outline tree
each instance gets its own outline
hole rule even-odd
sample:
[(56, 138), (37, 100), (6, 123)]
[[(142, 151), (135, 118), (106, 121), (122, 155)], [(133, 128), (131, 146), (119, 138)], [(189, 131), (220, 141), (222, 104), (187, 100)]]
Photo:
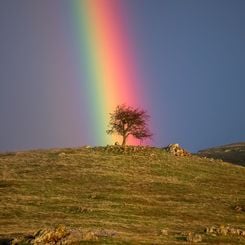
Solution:
[(123, 146), (126, 145), (126, 142), (129, 135), (131, 135), (136, 138), (140, 140), (143, 140), (147, 138), (151, 138), (152, 136), (147, 123), (150, 117), (149, 116), (146, 112), (146, 111), (138, 108), (134, 108), (129, 106), (123, 105), (118, 105), (113, 113), (110, 113), (109, 129), (107, 130), (107, 134), (113, 134), (115, 133), (120, 135), (123, 137), (122, 144)]

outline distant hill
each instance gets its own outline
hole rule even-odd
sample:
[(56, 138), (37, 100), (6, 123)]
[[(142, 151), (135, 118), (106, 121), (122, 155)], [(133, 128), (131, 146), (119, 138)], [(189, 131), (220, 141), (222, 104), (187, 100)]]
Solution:
[[(41, 150), (0, 154), (0, 244), (139, 244), (165, 244), (169, 245), (190, 244), (193, 240), (201, 242), (197, 244), (245, 244), (245, 168), (217, 160), (190, 155), (186, 156), (175, 156), (162, 148), (106, 146), (108, 147), (89, 147)], [(14, 243), (9, 242), (15, 238)]]
[(217, 159), (221, 159), (224, 161), (237, 164), (244, 166), (245, 166), (245, 142), (239, 142), (241, 143), (236, 143), (220, 146), (215, 147), (202, 150), (200, 150), (197, 154), (204, 157)]

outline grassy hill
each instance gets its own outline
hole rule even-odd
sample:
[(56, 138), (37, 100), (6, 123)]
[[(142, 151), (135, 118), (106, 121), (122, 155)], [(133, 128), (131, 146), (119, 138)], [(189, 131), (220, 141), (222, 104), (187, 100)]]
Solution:
[(235, 229), (245, 230), (245, 168), (220, 161), (201, 158), (197, 156), (183, 157), (175, 157), (161, 149), (129, 147), (125, 149), (116, 147), (106, 147), (67, 149), (56, 149), (0, 154), (0, 236), (4, 245), (4, 239), (19, 237), (33, 233), (41, 229), (50, 228), (63, 225), (68, 229), (85, 234), (79, 243), (73, 244), (188, 244), (187, 240), (191, 232), (202, 236), (201, 244), (245, 244), (245, 236), (230, 233), (226, 235), (219, 231), (207, 233), (203, 230), (212, 227), (228, 226)]
[(219, 159), (221, 159), (225, 161), (245, 166), (245, 142), (241, 142), (241, 143), (228, 144), (228, 145), (214, 147), (214, 148), (205, 149), (198, 152), (198, 155), (210, 158)]

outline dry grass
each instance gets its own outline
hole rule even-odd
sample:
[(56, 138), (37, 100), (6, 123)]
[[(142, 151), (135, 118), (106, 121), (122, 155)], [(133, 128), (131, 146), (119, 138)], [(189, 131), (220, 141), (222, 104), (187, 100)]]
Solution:
[[(16, 234), (28, 234), (47, 227), (54, 227), (60, 224), (66, 225), (67, 227), (92, 230), (103, 229), (115, 231), (117, 235), (112, 238), (104, 238), (98, 241), (91, 241), (91, 243), (104, 244), (187, 244), (184, 234), (191, 232), (202, 234), (202, 244), (245, 244), (245, 238), (237, 236), (212, 236), (204, 233), (205, 227), (222, 224), (241, 229), (245, 229), (245, 214), (243, 210), (239, 212), (233, 207), (245, 205), (245, 168), (218, 161), (200, 158), (196, 156), (179, 158), (172, 156), (160, 149), (152, 148), (124, 151), (99, 147), (97, 148), (59, 149), (0, 154), (0, 233), (2, 237), (7, 236), (12, 237)], [(160, 232), (164, 229), (168, 230), (167, 236)]]

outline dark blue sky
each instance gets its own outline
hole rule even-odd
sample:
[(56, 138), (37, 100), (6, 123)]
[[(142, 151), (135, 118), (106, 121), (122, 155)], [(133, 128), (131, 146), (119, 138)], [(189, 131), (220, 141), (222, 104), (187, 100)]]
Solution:
[(141, 12), (134, 17), (137, 28), (133, 28), (141, 38), (140, 46), (145, 67), (149, 83), (149, 88), (155, 96), (153, 103), (155, 118), (159, 112), (163, 119), (157, 121), (156, 129), (163, 129), (157, 132), (157, 143), (161, 138), (165, 142), (179, 142), (188, 148), (195, 150), (216, 145), (245, 140), (245, 98), (244, 94), (245, 88), (245, 14), (245, 1), (211, 0), (196, 1), (188, 0), (180, 1), (176, 0), (162, 1), (138, 1), (133, 1), (133, 12)]
[[(125, 19), (132, 33), (138, 58), (138, 66), (144, 76), (144, 88), (148, 91), (150, 104), (147, 109), (153, 121), (154, 145), (163, 146), (172, 143), (179, 143), (189, 150), (194, 151), (207, 147), (245, 140), (245, 29), (245, 0), (123, 0), (126, 12)], [(71, 12), (66, 1), (28, 0), (0, 0), (0, 7), (0, 151), (96, 144), (90, 137), (88, 122), (84, 119), (89, 106), (77, 90), (80, 85), (76, 75), (78, 66), (75, 60), (76, 53), (69, 45), (76, 42), (72, 36), (73, 29)]]

